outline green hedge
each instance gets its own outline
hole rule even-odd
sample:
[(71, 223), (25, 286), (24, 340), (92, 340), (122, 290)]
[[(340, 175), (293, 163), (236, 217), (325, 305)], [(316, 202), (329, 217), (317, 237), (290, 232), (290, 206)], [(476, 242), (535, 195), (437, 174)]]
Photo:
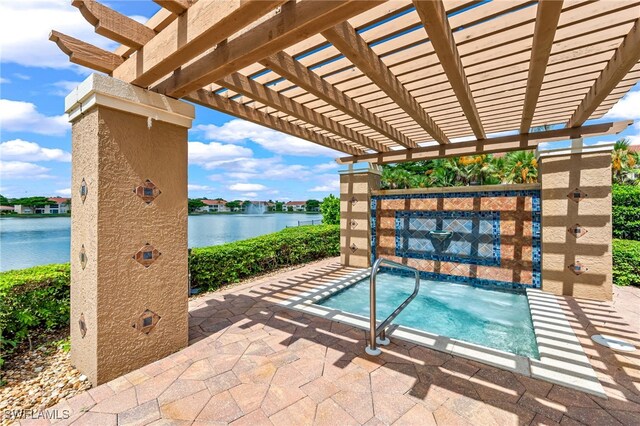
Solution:
[(640, 207), (640, 186), (622, 185), (613, 185), (612, 192), (612, 205), (617, 206)]
[(212, 290), (229, 283), (233, 283), (254, 275), (270, 271), (284, 266), (293, 265), (339, 254), (339, 225), (320, 225), (289, 228), (279, 232), (245, 240), (205, 248), (193, 249), (189, 260), (192, 285), (207, 290)]
[(9, 351), (28, 336), (31, 330), (44, 328), (51, 329), (60, 327), (69, 323), (70, 301), (70, 268), (68, 264), (53, 264), (0, 273), (0, 367), (2, 363), (2, 353)]
[(612, 211), (613, 233), (614, 238), (633, 240), (640, 241), (640, 186), (620, 185), (614, 185), (612, 193)]
[(623, 286), (631, 285), (640, 286), (640, 241), (613, 239), (613, 280), (616, 285)]

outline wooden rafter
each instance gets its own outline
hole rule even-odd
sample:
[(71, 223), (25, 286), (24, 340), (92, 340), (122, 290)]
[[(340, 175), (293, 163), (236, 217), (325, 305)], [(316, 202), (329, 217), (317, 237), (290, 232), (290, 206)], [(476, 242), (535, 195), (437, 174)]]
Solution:
[(287, 0), (266, 0), (249, 2), (245, 0), (234, 0), (232, 1), (202, 1), (195, 4), (170, 24), (140, 50), (132, 54), (112, 75), (116, 78), (143, 87), (148, 87), (161, 78), (179, 68), (192, 59), (225, 40), (240, 29), (254, 21)]
[(274, 91), (263, 85), (253, 81), (239, 73), (235, 73), (216, 82), (222, 86), (231, 89), (248, 97), (315, 126), (352, 141), (370, 149), (380, 152), (390, 150), (386, 146), (344, 125), (302, 105), (279, 93)]
[(580, 126), (584, 123), (625, 76), (640, 60), (640, 18), (635, 21), (632, 28), (598, 77), (593, 85), (567, 123), (567, 127), (576, 127)]
[[(282, 50), (323, 30), (382, 3), (381, 0), (354, 1), (336, 0), (303, 0), (298, 2), (289, 2), (282, 7), (280, 13), (261, 23), (252, 29), (219, 46), (213, 51), (204, 55), (155, 87), (156, 91), (175, 97), (180, 97), (216, 81), (261, 59)], [(198, 3), (186, 13), (188, 13), (200, 3)]]
[[(440, 144), (445, 144), (449, 142), (445, 134), (410, 94), (407, 90), (349, 23), (344, 22), (321, 33), (327, 40), (346, 57), (350, 60), (420, 126), (426, 131)], [(418, 147), (415, 143), (412, 148)]]
[(334, 86), (328, 83), (306, 67), (301, 64), (285, 52), (280, 52), (260, 61), (261, 64), (336, 108), (387, 137), (402, 146), (409, 148), (416, 146), (411, 140), (352, 99)]
[(97, 33), (115, 41), (136, 49), (139, 49), (155, 36), (155, 32), (150, 28), (140, 23), (105, 6), (94, 0), (73, 0), (72, 5), (78, 8), (85, 19), (94, 26)]
[(49, 39), (57, 44), (62, 51), (69, 56), (71, 62), (95, 70), (106, 73), (112, 73), (116, 67), (122, 64), (123, 60), (120, 56), (64, 34), (54, 30), (50, 34)]
[(563, 0), (541, 0), (538, 5), (537, 14), (530, 61), (528, 75), (527, 87), (520, 128), (520, 133), (528, 133), (530, 130), (543, 82), (559, 20), (563, 5)]
[(441, 0), (422, 1), (413, 0), (417, 12), (424, 26), (430, 41), (437, 55), (454, 92), (477, 139), (485, 139), (486, 135), (473, 97), (448, 19), (444, 5)]
[(627, 128), (633, 121), (612, 122), (574, 128), (566, 128), (547, 131), (513, 135), (444, 145), (436, 145), (408, 150), (400, 150), (391, 152), (339, 158), (338, 162), (342, 164), (365, 162), (380, 164), (416, 161), (457, 156), (464, 156), (535, 149), (540, 143), (571, 139), (599, 136), (619, 133)]
[(185, 99), (200, 105), (208, 107), (224, 113), (256, 123), (311, 142), (336, 150), (350, 153), (354, 155), (361, 155), (367, 153), (363, 150), (328, 137), (311, 130), (295, 125), (287, 121), (246, 106), (206, 90), (201, 89), (186, 96)]
[(180, 15), (186, 11), (196, 0), (152, 0), (156, 3), (162, 7), (168, 10), (172, 13), (176, 15)]

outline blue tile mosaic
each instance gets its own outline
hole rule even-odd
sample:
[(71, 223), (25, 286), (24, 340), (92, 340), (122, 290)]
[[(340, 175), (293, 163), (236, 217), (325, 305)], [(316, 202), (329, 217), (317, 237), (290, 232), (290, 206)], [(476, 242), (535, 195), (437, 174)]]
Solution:
[(453, 262), (489, 266), (500, 266), (500, 212), (494, 211), (413, 211), (403, 210), (395, 212), (395, 255), (399, 257)]

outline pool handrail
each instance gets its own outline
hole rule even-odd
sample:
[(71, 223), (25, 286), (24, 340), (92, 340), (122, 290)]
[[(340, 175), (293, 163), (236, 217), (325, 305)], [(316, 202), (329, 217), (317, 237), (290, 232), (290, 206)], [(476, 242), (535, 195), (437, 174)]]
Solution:
[[(379, 355), (381, 352), (377, 345), (386, 345), (390, 342), (386, 337), (386, 328), (417, 295), (420, 287), (420, 276), (419, 271), (415, 268), (405, 265), (383, 258), (378, 258), (372, 266), (370, 277), (370, 345), (364, 350), (370, 355)], [(415, 274), (415, 284), (413, 293), (401, 304), (379, 325), (377, 325), (376, 310), (376, 277), (383, 263), (394, 268), (414, 272)], [(376, 338), (380, 336), (380, 341)]]

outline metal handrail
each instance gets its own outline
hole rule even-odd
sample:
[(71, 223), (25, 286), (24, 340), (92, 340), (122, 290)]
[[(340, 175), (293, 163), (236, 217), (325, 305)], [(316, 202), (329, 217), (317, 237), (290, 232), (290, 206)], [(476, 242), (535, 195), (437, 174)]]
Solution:
[[(419, 271), (415, 268), (405, 265), (383, 258), (379, 258), (374, 263), (371, 270), (370, 281), (370, 345), (365, 349), (368, 354), (373, 355), (379, 355), (381, 352), (377, 345), (386, 345), (390, 342), (386, 337), (386, 328), (417, 295), (420, 287), (420, 278)], [(376, 280), (377, 274), (382, 264), (386, 264), (397, 269), (412, 271), (415, 273), (415, 285), (413, 293), (388, 316), (381, 324), (377, 326), (376, 309)], [(380, 339), (377, 339), (378, 335), (380, 335)]]

